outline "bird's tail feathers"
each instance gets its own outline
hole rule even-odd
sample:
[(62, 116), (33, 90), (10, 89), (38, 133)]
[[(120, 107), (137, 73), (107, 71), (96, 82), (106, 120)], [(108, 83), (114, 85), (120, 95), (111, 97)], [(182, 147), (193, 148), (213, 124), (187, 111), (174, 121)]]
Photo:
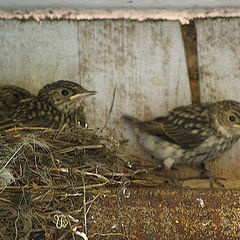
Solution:
[(140, 122), (139, 121), (138, 119), (128, 115), (124, 114), (124, 116), (123, 114), (121, 118), (127, 123), (134, 126), (135, 125)]

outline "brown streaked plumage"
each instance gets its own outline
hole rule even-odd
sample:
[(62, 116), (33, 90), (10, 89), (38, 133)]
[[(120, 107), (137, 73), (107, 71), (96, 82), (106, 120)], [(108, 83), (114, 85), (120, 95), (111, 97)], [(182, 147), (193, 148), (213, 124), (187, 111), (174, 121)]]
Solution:
[(41, 89), (36, 97), (35, 96), (32, 100), (22, 104), (16, 111), (12, 119), (6, 121), (0, 122), (0, 129), (5, 129), (10, 127), (19, 126), (43, 127), (54, 128), (61, 128), (65, 123), (68, 128), (76, 125), (79, 120), (82, 120), (81, 125), (85, 126), (85, 119), (83, 114), (85, 114), (79, 110), (83, 111), (83, 99), (88, 96), (92, 95), (97, 93), (94, 91), (88, 91), (78, 84), (70, 81), (61, 80), (56, 82), (48, 84)]
[(178, 107), (169, 112), (168, 116), (157, 118), (151, 121), (140, 121), (135, 118), (126, 115), (122, 116), (124, 120), (130, 124), (136, 134), (138, 143), (150, 154), (156, 159), (162, 161), (165, 167), (170, 170), (174, 164), (179, 165), (184, 164), (195, 165), (199, 166), (203, 164), (208, 160), (213, 160), (224, 152), (232, 147), (240, 137), (240, 103), (233, 101), (221, 101), (214, 103), (208, 103), (184, 106)]
[(11, 117), (24, 100), (30, 99), (34, 96), (31, 93), (24, 89), (20, 87), (12, 85), (6, 85), (1, 87), (0, 88), (0, 121), (2, 121), (7, 119)]

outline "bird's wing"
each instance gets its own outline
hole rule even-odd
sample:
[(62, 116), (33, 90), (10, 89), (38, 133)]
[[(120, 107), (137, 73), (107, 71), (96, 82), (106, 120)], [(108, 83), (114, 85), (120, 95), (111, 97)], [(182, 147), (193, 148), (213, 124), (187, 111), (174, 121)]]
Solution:
[(138, 125), (139, 129), (153, 135), (158, 136), (166, 141), (179, 145), (185, 149), (192, 149), (198, 146), (203, 142), (204, 142), (214, 129), (211, 123), (212, 120), (208, 111), (203, 106), (196, 108), (196, 106), (193, 108), (192, 106), (186, 107), (187, 106), (174, 109), (168, 116), (164, 117), (157, 118), (152, 121), (146, 122), (139, 122)]
[[(0, 121), (0, 130), (3, 130), (15, 127), (47, 127), (51, 128), (54, 121), (49, 117), (53, 117), (52, 113), (48, 115), (46, 110), (45, 112), (42, 105), (41, 104), (38, 108), (39, 103), (37, 101), (33, 100), (31, 101), (26, 102), (19, 107), (17, 109), (14, 115), (10, 118), (3, 121)], [(58, 115), (59, 120), (60, 122), (60, 118)], [(57, 124), (57, 121), (54, 122)]]
[(16, 115), (16, 120), (14, 120), (23, 126), (39, 127), (54, 128), (58, 128), (59, 124), (60, 124), (62, 115), (60, 115), (56, 112), (57, 113), (54, 113), (45, 109), (42, 108), (44, 108), (44, 104), (43, 104), (38, 108), (39, 102), (35, 101), (37, 102), (31, 102), (31, 106), (30, 108), (26, 108), (18, 109), (18, 113)]

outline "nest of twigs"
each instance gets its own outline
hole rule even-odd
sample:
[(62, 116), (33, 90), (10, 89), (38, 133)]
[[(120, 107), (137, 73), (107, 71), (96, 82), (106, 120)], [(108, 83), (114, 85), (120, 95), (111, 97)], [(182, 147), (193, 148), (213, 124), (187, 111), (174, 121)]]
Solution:
[(81, 128), (61, 132), (56, 130), (40, 128), (26, 128), (24, 129), (11, 129), (1, 133), (0, 138), (1, 153), (0, 162), (0, 182), (3, 187), (0, 194), (0, 239), (87, 239), (84, 232), (86, 232), (86, 217), (87, 213), (91, 207), (92, 202), (101, 195), (109, 193), (108, 186), (118, 186), (127, 182), (133, 181), (145, 185), (144, 181), (137, 177), (139, 172), (129, 168), (127, 164), (128, 160), (125, 161), (117, 155), (117, 147), (118, 143), (98, 135), (92, 130)]

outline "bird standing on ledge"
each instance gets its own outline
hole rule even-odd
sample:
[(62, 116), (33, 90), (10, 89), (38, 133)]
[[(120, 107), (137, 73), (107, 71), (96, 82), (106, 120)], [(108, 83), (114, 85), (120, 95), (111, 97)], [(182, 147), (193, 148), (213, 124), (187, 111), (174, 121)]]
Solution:
[(32, 98), (33, 96), (31, 93), (24, 89), (20, 87), (11, 85), (8, 85), (0, 87), (0, 121), (6, 120), (8, 118), (12, 117), (12, 116), (16, 110), (21, 104), (22, 101)]
[(96, 91), (88, 91), (78, 84), (70, 81), (62, 80), (48, 84), (41, 89), (36, 97), (35, 96), (32, 100), (22, 104), (16, 111), (12, 119), (5, 121), (0, 122), (0, 129), (4, 129), (16, 126), (46, 127), (51, 128), (61, 128), (66, 125), (69, 128), (75, 126), (77, 122), (82, 116), (76, 115), (78, 109), (83, 109), (83, 99), (88, 96), (96, 94)]
[[(178, 165), (185, 164), (200, 166), (204, 164), (206, 160), (213, 160), (234, 145), (240, 137), (240, 103), (233, 101), (220, 101), (215, 103), (208, 103), (184, 106), (178, 107), (169, 112), (168, 116), (157, 118), (151, 121), (140, 121), (135, 118), (125, 115), (122, 118), (133, 128), (135, 135), (136, 133), (138, 143), (144, 148), (144, 150), (154, 157), (154, 158), (163, 162), (165, 168), (168, 169), (172, 177), (176, 179), (171, 169), (174, 164)], [(208, 174), (211, 180), (211, 186), (213, 181), (217, 182), (216, 178), (211, 174)]]

